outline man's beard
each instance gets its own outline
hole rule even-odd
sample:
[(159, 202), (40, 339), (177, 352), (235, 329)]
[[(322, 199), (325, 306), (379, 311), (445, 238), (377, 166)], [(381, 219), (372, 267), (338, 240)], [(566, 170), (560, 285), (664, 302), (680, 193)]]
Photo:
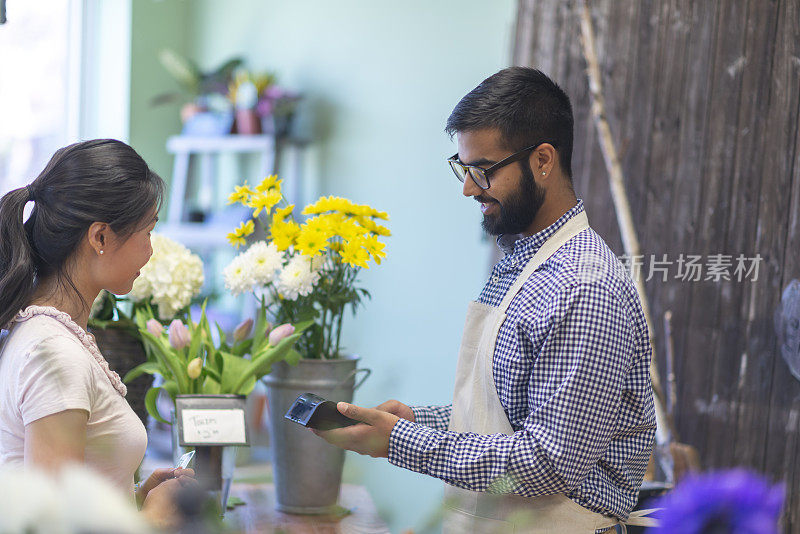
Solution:
[(522, 233), (530, 227), (535, 217), (545, 200), (545, 189), (536, 183), (532, 171), (528, 165), (522, 164), (522, 174), (518, 191), (502, 203), (479, 196), (475, 199), (485, 203), (494, 202), (498, 204), (499, 215), (483, 215), (482, 229), (490, 235), (515, 234)]

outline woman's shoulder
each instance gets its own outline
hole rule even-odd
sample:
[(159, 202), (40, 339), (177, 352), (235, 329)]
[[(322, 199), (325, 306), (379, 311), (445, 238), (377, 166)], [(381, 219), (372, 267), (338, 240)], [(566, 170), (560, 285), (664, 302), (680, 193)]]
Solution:
[(30, 357), (47, 358), (66, 358), (71, 359), (79, 354), (81, 361), (88, 362), (85, 355), (89, 352), (81, 340), (59, 314), (63, 313), (54, 308), (38, 314), (36, 308), (45, 308), (31, 306), (16, 316), (3, 345), (2, 352), (5, 357), (12, 358), (17, 357), (27, 361)]

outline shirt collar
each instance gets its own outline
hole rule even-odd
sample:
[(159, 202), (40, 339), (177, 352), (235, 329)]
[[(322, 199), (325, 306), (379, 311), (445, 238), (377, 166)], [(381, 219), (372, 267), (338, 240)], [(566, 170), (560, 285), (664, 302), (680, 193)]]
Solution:
[(537, 252), (545, 242), (549, 238), (569, 220), (584, 210), (584, 205), (582, 200), (578, 199), (577, 204), (567, 211), (554, 223), (539, 232), (525, 238), (519, 234), (506, 234), (498, 236), (497, 240), (497, 244), (502, 251), (507, 255), (519, 256), (531, 256)]

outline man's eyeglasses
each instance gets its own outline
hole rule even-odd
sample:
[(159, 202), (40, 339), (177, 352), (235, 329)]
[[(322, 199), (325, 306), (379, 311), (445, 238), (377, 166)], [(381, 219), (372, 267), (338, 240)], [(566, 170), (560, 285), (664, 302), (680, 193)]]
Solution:
[(515, 162), (523, 159), (531, 152), (537, 148), (542, 144), (541, 142), (516, 152), (500, 161), (485, 169), (477, 166), (463, 164), (458, 159), (457, 153), (447, 160), (456, 177), (463, 183), (468, 175), (479, 188), (486, 190), (490, 188), (490, 183), (489, 179), (491, 175), (501, 168)]

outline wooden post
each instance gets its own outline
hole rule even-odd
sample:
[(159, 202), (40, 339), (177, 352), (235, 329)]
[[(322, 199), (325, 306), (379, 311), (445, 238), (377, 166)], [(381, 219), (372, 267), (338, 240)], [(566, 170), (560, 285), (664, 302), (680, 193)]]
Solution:
[[(587, 66), (587, 75), (592, 102), (591, 110), (608, 174), (611, 193), (625, 253), (632, 259), (640, 254), (640, 248), (624, 183), (622, 169), (606, 116), (599, 65), (595, 45), (594, 32), (587, 0), (583, 0), (578, 6), (582, 47)], [(665, 401), (655, 357), (655, 347), (653, 347), (653, 355), (650, 366), (651, 381), (655, 396), (655, 406), (658, 429), (656, 437), (659, 444), (666, 443), (669, 439), (668, 431), (675, 437), (675, 431), (664, 412)], [(651, 348), (653, 345), (653, 325), (643, 281), (637, 276), (634, 281), (641, 303), (650, 334)]]

